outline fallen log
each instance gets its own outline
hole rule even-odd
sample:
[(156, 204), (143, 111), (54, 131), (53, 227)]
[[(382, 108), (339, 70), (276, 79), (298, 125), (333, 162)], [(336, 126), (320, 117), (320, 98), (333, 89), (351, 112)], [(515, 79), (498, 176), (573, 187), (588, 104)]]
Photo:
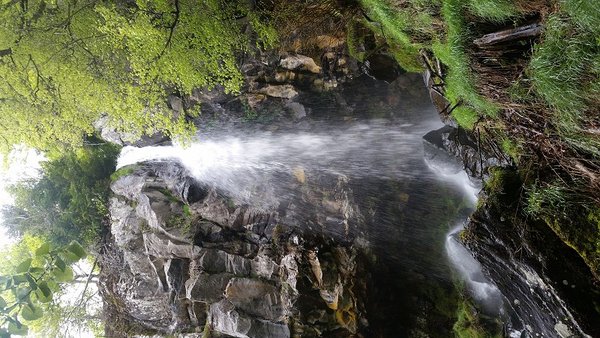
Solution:
[(486, 46), (490, 46), (505, 43), (511, 41), (518, 40), (535, 37), (540, 35), (543, 31), (543, 27), (540, 23), (535, 23), (519, 27), (500, 31), (488, 34), (487, 34), (475, 40), (472, 42), (480, 48), (485, 48)]

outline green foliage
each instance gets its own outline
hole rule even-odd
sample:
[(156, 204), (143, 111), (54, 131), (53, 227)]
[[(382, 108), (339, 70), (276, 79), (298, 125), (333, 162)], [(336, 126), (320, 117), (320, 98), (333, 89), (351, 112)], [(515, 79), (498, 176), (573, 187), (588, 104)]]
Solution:
[(468, 130), (472, 130), (479, 119), (479, 115), (472, 108), (465, 106), (460, 105), (455, 107), (451, 114), (452, 116), (460, 126)]
[(516, 6), (514, 0), (469, 0), (467, 6), (470, 12), (471, 12), (477, 16), (485, 19), (491, 22), (503, 22), (515, 17), (519, 16), (519, 12)]
[(183, 207), (183, 212), (185, 217), (191, 217), (192, 215), (192, 213), (190, 209), (189, 205), (185, 204)]
[(376, 22), (370, 24), (372, 30), (377, 34), (382, 34), (390, 46), (394, 56), (401, 67), (410, 72), (419, 72), (424, 69), (420, 60), (419, 49), (426, 47), (423, 43), (430, 40), (434, 33), (433, 19), (432, 13), (434, 5), (430, 2), (422, 1), (410, 1), (408, 6), (401, 8), (396, 8), (394, 4), (390, 1), (382, 0), (361, 0), (361, 5), (368, 13), (370, 18)]
[[(495, 116), (499, 109), (494, 103), (479, 94), (476, 88), (475, 79), (470, 67), (470, 60), (465, 50), (465, 46), (470, 36), (470, 30), (465, 20), (465, 6), (464, 2), (456, 0), (448, 0), (443, 2), (442, 9), (442, 14), (445, 20), (447, 27), (446, 43), (437, 42), (433, 44), (433, 49), (434, 53), (448, 68), (447, 74), (445, 78), (445, 94), (452, 104), (457, 104), (464, 105), (468, 107), (479, 114), (490, 116)], [(461, 115), (470, 116), (468, 119), (464, 118), (465, 126), (469, 126), (469, 122), (473, 121), (472, 112), (468, 115), (464, 110)]]
[(592, 32), (599, 40), (600, 38), (600, 9), (597, 2), (594, 0), (560, 0), (561, 7), (573, 20), (574, 24), (578, 26), (580, 30)]
[[(184, 137), (191, 134), (193, 127), (183, 115), (176, 116), (168, 109), (164, 98), (167, 90), (187, 94), (195, 87), (212, 87), (217, 84), (223, 85), (228, 92), (236, 92), (241, 88), (243, 77), (237, 66), (236, 54), (247, 50), (248, 35), (242, 34), (247, 24), (235, 19), (248, 14), (249, 9), (246, 1), (179, 1), (141, 0), (115, 3), (106, 1), (78, 0), (57, 1), (31, 0), (25, 2), (3, 1), (0, 7), (0, 113), (4, 117), (0, 123), (0, 150), (7, 153), (13, 145), (22, 143), (41, 150), (69, 148), (82, 145), (84, 135), (93, 133), (93, 123), (104, 114), (108, 115), (110, 125), (118, 130), (130, 133), (135, 137), (162, 131), (168, 135)], [(256, 29), (258, 40), (263, 46), (275, 45), (274, 32), (255, 16), (250, 16), (250, 25)]]
[(542, 187), (535, 185), (533, 185), (528, 191), (527, 205), (525, 211), (529, 214), (538, 217), (547, 212), (558, 213), (556, 216), (563, 218), (569, 215), (566, 213), (568, 200), (568, 193), (566, 188), (559, 184)]
[[(69, 282), (73, 279), (72, 264), (87, 256), (87, 254), (80, 244), (72, 241), (68, 246), (54, 248), (48, 243), (42, 243), (33, 256), (25, 257), (17, 264), (11, 267), (7, 266), (1, 269), (0, 282), (0, 336), (27, 335), (29, 329), (28, 322), (37, 321), (45, 316), (44, 305), (52, 300), (55, 293), (59, 291), (61, 283)], [(15, 248), (23, 248), (23, 244)]]
[[(584, 124), (589, 120), (589, 110), (600, 105), (600, 44), (597, 25), (600, 25), (600, 15), (596, 5), (583, 1), (564, 2), (567, 13), (573, 13), (573, 18), (561, 13), (551, 16), (547, 21), (543, 42), (535, 46), (529, 69), (530, 76), (535, 90), (554, 111), (552, 119), (560, 135), (573, 146), (596, 156), (600, 156), (600, 139), (595, 135), (589, 135)], [(588, 7), (589, 12), (585, 13), (580, 11)], [(593, 113), (598, 118), (597, 108)], [(593, 28), (588, 26), (596, 24)], [(579, 6), (574, 5), (579, 2)]]
[(535, 182), (526, 188), (527, 200), (525, 211), (530, 217), (543, 220), (564, 242), (575, 250), (591, 268), (593, 273), (597, 275), (600, 267), (600, 212), (597, 201), (574, 190), (573, 187), (579, 185), (576, 183), (567, 185), (563, 182), (557, 181), (550, 183)]
[(364, 50), (360, 50), (359, 46), (364, 43), (364, 37), (360, 33), (360, 27), (358, 22), (351, 22), (347, 25), (347, 29), (346, 42), (347, 46), (349, 55), (360, 62), (364, 62), (366, 54)]
[(77, 240), (87, 245), (95, 242), (107, 214), (107, 201), (109, 192), (110, 176), (114, 169), (119, 149), (114, 145), (106, 143), (98, 145), (87, 146), (78, 150), (65, 153), (62, 157), (43, 163), (44, 176), (38, 182), (28, 182), (11, 187), (15, 200), (15, 205), (4, 210), (3, 224), (11, 232), (16, 235), (28, 233), (46, 237), (51, 243), (59, 245), (67, 244), (70, 240)]

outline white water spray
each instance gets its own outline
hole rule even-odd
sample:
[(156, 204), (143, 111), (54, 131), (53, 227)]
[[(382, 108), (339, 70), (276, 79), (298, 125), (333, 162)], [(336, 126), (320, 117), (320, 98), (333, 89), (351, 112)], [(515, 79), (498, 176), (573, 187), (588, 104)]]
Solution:
[(251, 199), (255, 204), (257, 197), (264, 199), (264, 195), (256, 196), (257, 190), (264, 192), (265, 187), (271, 186), (277, 183), (282, 172), (291, 174), (299, 169), (308, 174), (317, 172), (358, 177), (372, 176), (397, 179), (405, 177), (413, 177), (417, 174), (414, 163), (421, 160), (423, 153), (414, 150), (420, 148), (421, 138), (429, 126), (423, 125), (390, 125), (383, 122), (370, 122), (343, 126), (326, 130), (306, 132), (278, 133), (265, 132), (232, 136), (211, 137), (207, 139), (199, 139), (187, 147), (177, 145), (139, 148), (131, 147), (124, 148), (118, 161), (118, 168), (139, 162), (173, 160), (180, 162), (198, 181), (213, 185), (229, 193), (232, 197), (247, 202)]
[[(458, 238), (459, 234), (464, 228), (464, 223), (461, 222), (448, 232), (446, 239), (445, 248), (450, 262), (459, 273), (467, 285), (468, 290), (475, 300), (481, 304), (484, 310), (490, 314), (497, 315), (502, 311), (502, 295), (497, 287), (483, 275), (482, 266), (460, 242)], [(471, 180), (464, 170), (455, 173), (454, 165), (445, 166), (439, 163), (434, 164), (426, 161), (429, 168), (440, 176), (445, 181), (451, 182), (459, 187), (464, 191), (466, 196), (472, 207), (474, 207), (478, 197), (477, 196), (481, 188), (480, 184)]]

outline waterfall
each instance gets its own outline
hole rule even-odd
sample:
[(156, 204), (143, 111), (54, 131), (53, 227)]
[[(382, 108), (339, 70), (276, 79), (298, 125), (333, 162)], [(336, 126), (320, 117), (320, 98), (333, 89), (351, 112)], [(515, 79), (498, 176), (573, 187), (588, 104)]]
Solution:
[(280, 132), (262, 132), (222, 135), (200, 136), (188, 146), (177, 145), (136, 148), (129, 146), (124, 148), (118, 160), (117, 168), (140, 162), (174, 160), (179, 162), (199, 181), (215, 186), (241, 201), (247, 203), (257, 203), (256, 199), (269, 198), (257, 192), (265, 190), (258, 187), (277, 186), (281, 173), (296, 174), (307, 172), (329, 173), (357, 178), (366, 177), (376, 177), (394, 179), (413, 177), (420, 174), (413, 164), (422, 160), (423, 153), (415, 150), (421, 143), (421, 137), (430, 126), (426, 124), (415, 125), (411, 124), (392, 125), (388, 122), (374, 121), (368, 123), (351, 123), (306, 131)]

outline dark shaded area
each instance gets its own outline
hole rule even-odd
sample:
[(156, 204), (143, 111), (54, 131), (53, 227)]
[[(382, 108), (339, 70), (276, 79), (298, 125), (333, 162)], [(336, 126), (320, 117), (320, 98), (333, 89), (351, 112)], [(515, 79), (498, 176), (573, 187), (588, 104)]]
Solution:
[(485, 268), (488, 275), (493, 279), (508, 301), (507, 304), (513, 313), (511, 326), (523, 329), (527, 324), (535, 332), (550, 336), (556, 335), (555, 326), (559, 320), (570, 326), (572, 322), (567, 313), (551, 292), (564, 301), (577, 320), (582, 330), (593, 337), (600, 336), (600, 328), (597, 321), (600, 315), (600, 294), (588, 267), (584, 263), (577, 253), (558, 238), (545, 223), (524, 218), (517, 209), (520, 193), (521, 181), (516, 171), (505, 169), (496, 174), (494, 189), (487, 186), (486, 191), (489, 196), (484, 203), (471, 217), (466, 230), (465, 242)]

